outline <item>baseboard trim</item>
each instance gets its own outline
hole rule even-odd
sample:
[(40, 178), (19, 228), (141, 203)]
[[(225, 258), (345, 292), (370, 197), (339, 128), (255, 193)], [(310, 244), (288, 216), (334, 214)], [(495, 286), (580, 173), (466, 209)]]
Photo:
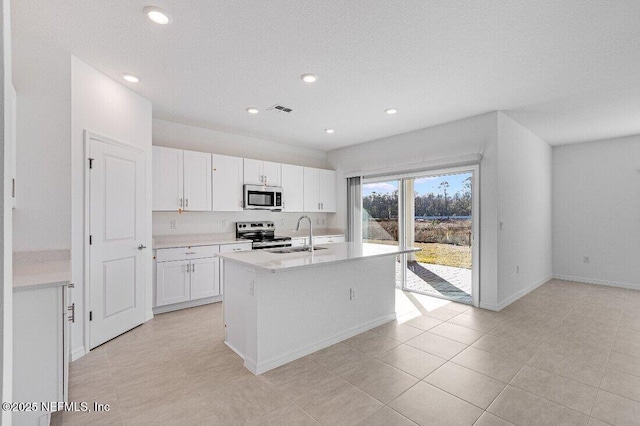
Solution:
[(480, 302), (479, 307), (485, 309), (495, 311), (499, 311), (503, 309), (512, 303), (524, 296), (528, 294), (540, 286), (544, 284), (553, 278), (553, 276), (548, 276), (533, 283), (524, 289), (518, 292), (496, 305)]
[(257, 362), (247, 357), (240, 354), (245, 360), (244, 366), (257, 375), (262, 374), (270, 370), (307, 355), (364, 332), (383, 324), (396, 319), (395, 312), (365, 323), (365, 324), (351, 328), (343, 332), (314, 344), (305, 347), (273, 358), (262, 362)]
[(516, 293), (498, 304), (497, 309), (499, 311), (503, 309), (512, 303), (524, 296), (528, 294), (540, 286), (552, 279), (552, 275), (543, 278), (533, 283), (524, 289)]
[(203, 305), (220, 302), (223, 300), (223, 295), (189, 301), (168, 305), (161, 306), (153, 308), (153, 314), (160, 314), (174, 311)]
[(82, 346), (78, 348), (77, 348), (72, 351), (71, 352), (70, 357), (70, 361), (74, 361), (82, 357), (86, 354), (85, 348), (86, 347)]
[(592, 279), (588, 278), (565, 275), (554, 274), (553, 279), (582, 283), (622, 288), (636, 290), (640, 290), (640, 284), (636, 284), (630, 283), (605, 280)]

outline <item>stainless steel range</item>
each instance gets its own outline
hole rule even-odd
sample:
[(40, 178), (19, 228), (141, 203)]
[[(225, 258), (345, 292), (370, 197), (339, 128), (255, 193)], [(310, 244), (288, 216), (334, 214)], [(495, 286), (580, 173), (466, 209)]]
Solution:
[(252, 246), (253, 250), (281, 247), (291, 247), (291, 237), (283, 237), (275, 236), (275, 226), (273, 221), (260, 221), (258, 222), (236, 222), (236, 238), (248, 239), (253, 241)]

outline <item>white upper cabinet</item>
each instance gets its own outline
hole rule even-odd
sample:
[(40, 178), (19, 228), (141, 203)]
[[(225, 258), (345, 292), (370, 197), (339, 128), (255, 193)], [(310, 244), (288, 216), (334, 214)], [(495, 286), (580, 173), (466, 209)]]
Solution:
[(337, 203), (336, 196), (336, 171), (320, 169), (319, 172), (319, 200), (322, 212), (336, 212)]
[(243, 158), (213, 154), (213, 211), (243, 211)]
[(277, 163), (264, 161), (263, 164), (264, 184), (272, 186), (281, 186), (282, 183), (281, 178), (281, 163)]
[(283, 192), (283, 211), (290, 212), (304, 212), (304, 200), (303, 196), (304, 192), (304, 168), (300, 166), (286, 164), (282, 164), (281, 177)]
[(212, 177), (211, 154), (189, 151), (183, 151), (184, 187), (184, 210), (191, 211), (212, 211)]
[(211, 154), (153, 146), (153, 211), (176, 211), (181, 209), (187, 211), (211, 211), (212, 207), (211, 176)]
[(281, 164), (259, 160), (248, 159), (244, 158), (244, 184), (264, 185), (277, 186), (281, 186)]
[(184, 208), (183, 183), (183, 151), (177, 149), (153, 146), (153, 198), (152, 209), (155, 211), (175, 211)]
[(320, 212), (319, 191), (319, 169), (314, 168), (304, 167), (303, 175), (304, 187), (304, 192), (303, 196), (304, 204), (304, 212)]
[(336, 175), (335, 171), (305, 167), (304, 170), (304, 212), (335, 212), (337, 203), (336, 200)]

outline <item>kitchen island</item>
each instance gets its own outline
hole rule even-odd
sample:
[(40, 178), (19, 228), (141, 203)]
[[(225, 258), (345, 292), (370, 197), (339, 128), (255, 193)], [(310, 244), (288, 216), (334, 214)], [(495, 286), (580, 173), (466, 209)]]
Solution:
[(397, 255), (420, 250), (415, 248), (404, 249), (394, 246), (371, 244), (337, 243), (318, 247), (312, 252), (275, 253), (264, 250), (219, 254), (224, 263), (224, 309), (225, 343), (244, 359), (244, 366), (255, 374), (260, 374), (348, 338), (395, 319), (395, 264)]

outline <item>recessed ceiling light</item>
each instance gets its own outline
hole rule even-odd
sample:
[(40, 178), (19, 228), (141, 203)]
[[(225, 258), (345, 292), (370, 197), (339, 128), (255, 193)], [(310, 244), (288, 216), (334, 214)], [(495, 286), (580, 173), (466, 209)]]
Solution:
[(137, 83), (140, 81), (138, 77), (135, 76), (130, 74), (123, 74), (122, 76), (124, 80), (125, 80), (132, 83)]
[(393, 108), (389, 108), (385, 110), (386, 113), (390, 115), (396, 114), (397, 112), (397, 110)]
[(302, 74), (300, 78), (306, 83), (313, 83), (317, 81), (318, 80), (318, 76), (314, 74), (310, 73), (304, 73), (306, 74)]
[(157, 24), (164, 25), (168, 24), (170, 21), (168, 14), (163, 10), (157, 7), (153, 6), (149, 6), (144, 8), (144, 12), (150, 20)]
[(257, 114), (259, 111), (259, 109), (254, 107), (250, 107), (246, 108), (246, 111), (251, 114)]
[(335, 131), (334, 129), (328, 128), (324, 130), (325, 132), (329, 134), (333, 134)]

